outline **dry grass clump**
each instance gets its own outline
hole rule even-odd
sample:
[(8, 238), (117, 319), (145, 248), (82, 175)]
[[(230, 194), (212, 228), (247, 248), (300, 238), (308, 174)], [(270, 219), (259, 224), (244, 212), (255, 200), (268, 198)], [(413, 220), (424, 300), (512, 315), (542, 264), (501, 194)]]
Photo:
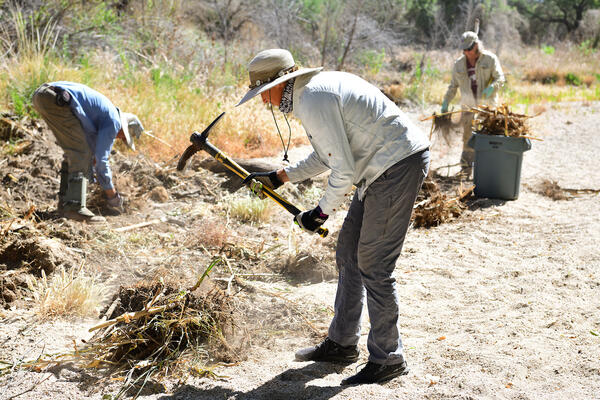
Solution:
[(546, 85), (555, 85), (562, 87), (569, 85), (574, 86), (584, 86), (589, 87), (593, 85), (596, 80), (596, 77), (587, 73), (584, 76), (578, 73), (567, 71), (559, 71), (555, 68), (546, 66), (539, 66), (541, 67), (533, 68), (526, 73), (524, 79), (529, 82), (540, 83)]
[(96, 278), (85, 274), (82, 267), (76, 271), (73, 267), (68, 271), (62, 265), (48, 278), (42, 269), (41, 279), (32, 279), (30, 275), (27, 283), (38, 306), (37, 313), (38, 317), (44, 320), (56, 317), (70, 317), (74, 316), (85, 317), (90, 316), (97, 312), (99, 306), (106, 293), (104, 286), (97, 282)]
[[(525, 80), (532, 82), (538, 82), (544, 84), (557, 84), (559, 81), (559, 74), (556, 69), (551, 67), (545, 66), (539, 66), (529, 70), (525, 75)], [(564, 86), (565, 81), (564, 80), (560, 83)]]
[(205, 246), (209, 248), (222, 248), (228, 241), (232, 234), (230, 230), (223, 221), (209, 220), (204, 218), (192, 225), (192, 229), (195, 235), (188, 237), (185, 243), (186, 248), (200, 248), (201, 246)]
[(574, 198), (579, 195), (586, 194), (596, 194), (600, 193), (600, 189), (594, 189), (582, 188), (578, 189), (568, 188), (563, 188), (559, 186), (558, 182), (552, 180), (544, 179), (538, 187), (537, 192), (541, 194), (554, 200), (570, 200)]
[(283, 264), (281, 268), (281, 273), (293, 283), (306, 283), (304, 282), (316, 283), (337, 278), (337, 271), (333, 265), (318, 258), (309, 252), (304, 250), (290, 254), (283, 259)]
[(228, 204), (228, 213), (233, 217), (243, 222), (266, 222), (272, 213), (272, 209), (270, 200), (262, 200), (252, 194), (241, 198), (233, 198)]
[(559, 186), (557, 182), (545, 179), (540, 185), (539, 190), (541, 194), (554, 200), (567, 200), (572, 198)]

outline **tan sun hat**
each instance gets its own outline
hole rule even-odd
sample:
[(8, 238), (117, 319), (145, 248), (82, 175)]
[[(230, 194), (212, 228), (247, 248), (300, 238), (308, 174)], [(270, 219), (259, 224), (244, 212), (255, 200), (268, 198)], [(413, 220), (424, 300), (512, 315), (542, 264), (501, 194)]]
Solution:
[(478, 36), (475, 32), (471, 31), (467, 31), (462, 34), (460, 41), (460, 46), (462, 50), (465, 50), (470, 48), (474, 43), (478, 41)]
[(138, 140), (144, 129), (142, 124), (136, 115), (134, 114), (123, 112), (119, 110), (121, 126), (124, 134), (126, 143), (131, 149), (135, 151), (135, 145), (133, 141), (132, 134)]
[(316, 68), (298, 68), (295, 63), (292, 55), (288, 50), (280, 49), (270, 49), (259, 52), (251, 61), (248, 66), (250, 82), (250, 89), (244, 96), (236, 106), (241, 105), (255, 96), (283, 82), (298, 76), (322, 70), (322, 67)]

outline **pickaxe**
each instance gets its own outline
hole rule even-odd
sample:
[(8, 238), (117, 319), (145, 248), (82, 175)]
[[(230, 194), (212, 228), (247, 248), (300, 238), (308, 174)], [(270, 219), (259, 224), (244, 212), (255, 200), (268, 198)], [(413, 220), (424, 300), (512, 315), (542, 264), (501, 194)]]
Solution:
[[(226, 112), (222, 112), (202, 133), (193, 132), (190, 138), (191, 144), (184, 152), (180, 158), (177, 167), (179, 171), (183, 170), (189, 158), (197, 152), (203, 150), (207, 152), (219, 162), (242, 179), (247, 178), (250, 174), (242, 167), (222, 152), (208, 141), (208, 136), (210, 131), (223, 116)], [(284, 208), (290, 213), (296, 217), (302, 211), (289, 202), (268, 186), (262, 185), (262, 192), (268, 197)], [(328, 228), (319, 227), (317, 233), (323, 238), (328, 235)]]

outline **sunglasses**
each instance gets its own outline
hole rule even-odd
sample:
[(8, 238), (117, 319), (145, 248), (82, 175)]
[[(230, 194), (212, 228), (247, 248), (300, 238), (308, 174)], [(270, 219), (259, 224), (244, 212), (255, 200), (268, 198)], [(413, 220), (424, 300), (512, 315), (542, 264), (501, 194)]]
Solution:
[(474, 43), (468, 48), (463, 50), (466, 51), (470, 51), (474, 48), (477, 43), (476, 42), (472, 42)]

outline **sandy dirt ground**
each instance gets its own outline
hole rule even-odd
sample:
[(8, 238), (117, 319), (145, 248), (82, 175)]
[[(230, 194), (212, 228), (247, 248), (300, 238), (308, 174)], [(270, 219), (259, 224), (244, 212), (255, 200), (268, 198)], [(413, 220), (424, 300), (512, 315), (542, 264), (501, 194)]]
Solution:
[[(142, 394), (142, 399), (472, 399), (600, 399), (600, 212), (600, 197), (593, 193), (575, 195), (569, 200), (556, 201), (544, 195), (540, 188), (544, 180), (556, 181), (561, 188), (600, 190), (600, 172), (597, 159), (599, 152), (600, 102), (548, 105), (544, 113), (534, 119), (532, 131), (544, 141), (534, 141), (531, 150), (524, 153), (520, 197), (515, 201), (479, 199), (455, 221), (434, 228), (410, 230), (395, 272), (401, 304), (400, 323), (410, 374), (382, 385), (340, 386), (341, 379), (354, 373), (366, 359), (367, 317), (360, 343), (361, 361), (349, 366), (294, 361), (295, 350), (319, 342), (318, 333), (325, 334), (335, 294), (336, 280), (294, 285), (285, 280), (253, 281), (255, 287), (284, 295), (284, 303), (273, 297), (256, 304), (254, 320), (262, 325), (248, 331), (254, 345), (245, 348), (246, 359), (232, 366), (216, 366), (217, 379), (191, 377), (184, 382), (169, 381), (160, 393)], [(36, 323), (26, 306), (13, 307), (2, 312), (0, 343), (1, 359), (26, 359), (67, 349), (73, 341), (91, 336), (86, 330), (98, 320)], [(114, 382), (93, 380), (88, 371), (69, 365), (39, 372), (20, 370), (0, 378), (0, 399), (38, 399), (47, 398), (104, 399), (117, 390)], [(114, 285), (154, 268), (152, 262), (142, 265), (132, 258), (118, 266), (106, 266), (105, 277)], [(316, 251), (330, 253), (319, 259), (326, 264), (333, 261), (335, 231), (340, 229), (343, 212), (327, 222), (333, 238), (317, 246), (320, 239), (299, 234), (294, 237)], [(456, 142), (450, 149), (438, 142), (433, 149), (432, 168), (438, 168), (458, 161), (460, 149)], [(279, 226), (274, 222), (268, 237), (274, 241), (286, 238), (287, 217), (282, 217)], [(190, 228), (173, 225), (170, 232), (175, 236)], [(192, 261), (206, 262), (200, 250)], [(160, 208), (144, 211), (147, 219)], [(416, 120), (423, 114), (414, 112), (410, 115)], [(428, 123), (422, 122), (423, 131), (429, 132)]]

